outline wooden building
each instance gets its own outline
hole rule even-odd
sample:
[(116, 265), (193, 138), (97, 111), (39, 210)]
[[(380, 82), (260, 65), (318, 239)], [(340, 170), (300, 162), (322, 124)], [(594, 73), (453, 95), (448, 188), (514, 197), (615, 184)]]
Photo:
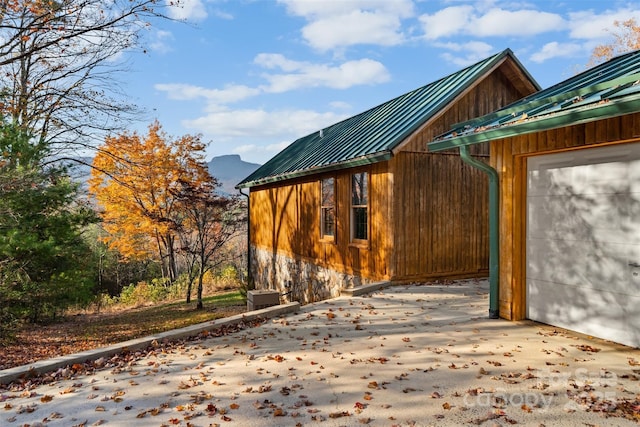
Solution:
[[(236, 188), (249, 189), (250, 239), (250, 272), (257, 289), (277, 289), (291, 299), (305, 303), (339, 295), (341, 289), (379, 281), (409, 282), (445, 277), (486, 276), (488, 263), (487, 214), (487, 183), (484, 174), (460, 162), (455, 152), (434, 154), (428, 152), (427, 143), (456, 123), (486, 114), (540, 89), (509, 49), (469, 67), (340, 122), (298, 139), (240, 183)], [(480, 158), (488, 158), (487, 146), (480, 145), (474, 152)]]
[(431, 151), (461, 149), (490, 141), (491, 165), (499, 176), (499, 202), (489, 214), (499, 221), (499, 265), (495, 295), (501, 317), (516, 320), (527, 318), (640, 348), (640, 50), (620, 56), (489, 115), (458, 125), (429, 144)]

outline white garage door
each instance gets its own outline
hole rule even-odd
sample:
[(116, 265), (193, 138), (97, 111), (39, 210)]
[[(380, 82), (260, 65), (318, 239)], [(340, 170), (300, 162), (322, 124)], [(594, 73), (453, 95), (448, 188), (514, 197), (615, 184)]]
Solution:
[(527, 318), (640, 348), (640, 143), (634, 143), (538, 156), (528, 159), (526, 269), (527, 301)]

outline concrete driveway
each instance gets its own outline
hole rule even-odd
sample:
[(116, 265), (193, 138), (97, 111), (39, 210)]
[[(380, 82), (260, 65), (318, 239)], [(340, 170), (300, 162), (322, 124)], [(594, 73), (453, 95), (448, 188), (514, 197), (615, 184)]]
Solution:
[(397, 286), (354, 297), (343, 297), (301, 307), (296, 313), (272, 318), (261, 325), (224, 336), (187, 342), (87, 374), (23, 390), (5, 390), (0, 393), (0, 426), (206, 426), (227, 425), (250, 426), (427, 426), (494, 425), (555, 426), (563, 425), (616, 426), (637, 425), (640, 419), (640, 351), (532, 322), (515, 322), (488, 319), (488, 282), (468, 280), (442, 284)]

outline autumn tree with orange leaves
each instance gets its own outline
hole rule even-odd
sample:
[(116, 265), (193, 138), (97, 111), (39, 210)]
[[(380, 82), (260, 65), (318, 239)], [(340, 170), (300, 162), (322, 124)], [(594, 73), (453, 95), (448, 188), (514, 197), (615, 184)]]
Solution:
[(104, 228), (107, 233), (106, 243), (127, 259), (156, 259), (161, 263), (164, 277), (173, 282), (178, 276), (177, 259), (176, 255), (178, 234), (183, 226), (186, 201), (180, 195), (185, 182), (198, 188), (206, 183), (212, 188), (217, 185), (205, 166), (203, 153), (205, 146), (198, 136), (185, 136), (175, 139), (170, 138), (163, 132), (159, 123), (155, 122), (149, 126), (147, 135), (141, 136), (136, 133), (127, 133), (114, 137), (108, 137), (94, 160), (92, 173), (89, 183), (89, 190), (94, 194), (99, 206)]
[(611, 43), (599, 45), (593, 49), (591, 57), (587, 66), (594, 66), (600, 63), (605, 62), (623, 53), (640, 49), (640, 26), (633, 17), (625, 21), (613, 21), (616, 28), (612, 33), (614, 39)]

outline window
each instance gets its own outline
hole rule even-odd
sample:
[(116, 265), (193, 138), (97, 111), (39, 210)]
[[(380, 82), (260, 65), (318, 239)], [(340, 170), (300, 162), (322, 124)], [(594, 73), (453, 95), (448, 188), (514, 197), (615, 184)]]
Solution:
[(361, 172), (352, 175), (351, 198), (351, 234), (353, 240), (367, 240), (368, 236), (368, 172)]
[(321, 184), (322, 188), (321, 215), (321, 233), (322, 237), (335, 237), (335, 182), (334, 178), (328, 178), (322, 180)]

